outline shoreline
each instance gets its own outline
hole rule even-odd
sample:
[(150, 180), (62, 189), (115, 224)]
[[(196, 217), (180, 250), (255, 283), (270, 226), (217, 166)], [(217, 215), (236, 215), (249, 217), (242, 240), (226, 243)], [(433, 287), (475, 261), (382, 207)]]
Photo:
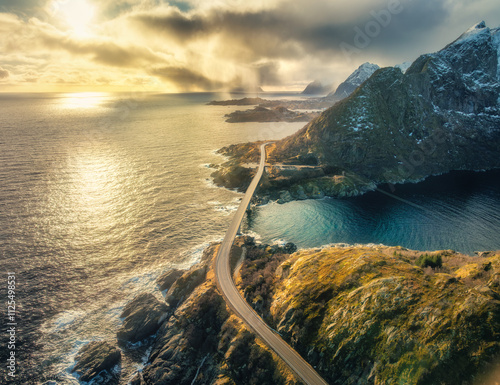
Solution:
[[(245, 235), (238, 237), (233, 248), (233, 260), (237, 262), (240, 258), (237, 250), (247, 250), (245, 254), (246, 258), (235, 273), (237, 285), (241, 294), (247, 298), (246, 291), (242, 291), (255, 259), (255, 253), (269, 255), (269, 262), (276, 270), (274, 274), (280, 275), (279, 281), (292, 279), (295, 269), (303, 269), (309, 265), (311, 258), (323, 258), (329, 255), (341, 257), (338, 263), (344, 260), (351, 260), (347, 266), (356, 266), (366, 258), (374, 258), (373, 266), (384, 266), (389, 263), (388, 267), (395, 268), (400, 263), (413, 265), (420, 255), (442, 255), (443, 261), (448, 264), (452, 263), (452, 270), (447, 272), (424, 270), (424, 277), (441, 282), (441, 276), (445, 277), (457, 275), (465, 280), (474, 273), (474, 266), (484, 265), (490, 258), (495, 264), (500, 263), (500, 251), (486, 253), (481, 256), (469, 256), (449, 250), (425, 251), (417, 251), (398, 246), (388, 246), (380, 244), (356, 244), (336, 243), (314, 248), (307, 248), (297, 249), (289, 243), (283, 246), (255, 243), (254, 239)], [(130, 354), (130, 350), (140, 346), (145, 355), (141, 361), (143, 366), (132, 373), (129, 379), (133, 385), (145, 385), (151, 382), (142, 382), (143, 375), (150, 379), (153, 372), (158, 375), (164, 371), (161, 361), (156, 360), (159, 349), (161, 350), (164, 343), (168, 344), (177, 333), (186, 334), (186, 328), (177, 329), (176, 323), (184, 317), (206, 317), (200, 313), (192, 313), (204, 300), (207, 295), (212, 296), (215, 286), (213, 274), (213, 261), (219, 247), (220, 243), (211, 243), (203, 252), (201, 260), (179, 273), (182, 278), (181, 283), (177, 280), (165, 291), (160, 293), (168, 305), (172, 298), (182, 298), (180, 303), (170, 307), (168, 314), (155, 334), (145, 340), (132, 344), (122, 342), (117, 345), (120, 349), (122, 354)], [(189, 361), (182, 363), (174, 359), (170, 362), (182, 365), (190, 365), (202, 371), (209, 370), (201, 364), (201, 360), (210, 357), (208, 367), (215, 369), (218, 365), (213, 355), (204, 353), (193, 362)], [(125, 309), (130, 307), (133, 302), (138, 312), (145, 315), (150, 312), (146, 307), (142, 307), (135, 299), (125, 305)], [(223, 324), (238, 322), (237, 330), (247, 330), (245, 326), (229, 316)], [(268, 310), (256, 306), (256, 302), (246, 298), (260, 314), (266, 315)], [(285, 254), (276, 266), (273, 255), (281, 255), (285, 250), (290, 250), (292, 254)], [(277, 283), (274, 290), (283, 290), (285, 286)], [(281, 375), (288, 376), (292, 375), (281, 368)], [(274, 356), (273, 361), (279, 368), (279, 360)], [(419, 270), (415, 267), (408, 269), (408, 273)], [(204, 272), (200, 278), (195, 278), (200, 271)], [(278, 325), (272, 323), (270, 326), (278, 330)], [(387, 262), (377, 262), (377, 258), (381, 258)], [(164, 271), (163, 276), (171, 271), (168, 269)], [(277, 301), (282, 294), (275, 294)], [(327, 282), (321, 280), (317, 283), (323, 284)], [(127, 316), (121, 319), (127, 323)], [(452, 278), (445, 278), (453, 283)], [(175, 290), (182, 290), (177, 295)], [(286, 333), (282, 329), (280, 334)], [(197, 281), (190, 284), (193, 279)], [(114, 367), (113, 372), (118, 372)], [(260, 269), (266, 269), (265, 265)], [(175, 333), (171, 334), (173, 329)]]

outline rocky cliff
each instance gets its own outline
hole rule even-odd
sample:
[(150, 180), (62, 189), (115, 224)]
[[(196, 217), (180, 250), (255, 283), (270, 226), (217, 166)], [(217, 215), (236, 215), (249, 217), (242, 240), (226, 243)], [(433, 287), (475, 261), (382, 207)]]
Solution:
[[(276, 143), (270, 150), (269, 160), (271, 164), (314, 165), (324, 170), (324, 175), (320, 179), (306, 180), (309, 185), (327, 185), (325, 196), (335, 192), (336, 181), (332, 178), (340, 175), (349, 177), (350, 182), (361, 187), (354, 189), (362, 193), (377, 184), (388, 183), (401, 183), (420, 180), (430, 175), (442, 174), (454, 170), (480, 170), (500, 167), (500, 68), (499, 63), (500, 41), (500, 28), (490, 29), (483, 23), (479, 23), (441, 51), (419, 57), (404, 74), (399, 68), (386, 68), (378, 70), (350, 96), (327, 110), (295, 134)], [(221, 150), (236, 163), (245, 158), (239, 145)], [(298, 182), (283, 184), (284, 179), (270, 179), (269, 190), (284, 188), (291, 189)]]
[[(329, 384), (405, 384), (494, 385), (484, 379), (500, 362), (500, 252), (481, 253), (474, 257), (458, 254), (450, 250), (424, 253), (398, 247), (337, 245), (317, 249), (296, 251), (295, 245), (273, 246), (257, 244), (249, 237), (239, 237), (232, 250), (232, 267), (236, 266), (243, 252), (245, 258), (236, 279), (240, 292), (262, 318), (319, 371)], [(159, 287), (169, 286), (163, 305), (148, 296), (140, 296), (124, 308), (124, 323), (139, 330), (144, 323), (141, 319), (156, 319), (157, 329), (143, 331), (141, 344), (132, 344), (137, 338), (121, 342), (122, 355), (134, 355), (134, 350), (149, 347), (146, 366), (132, 378), (120, 380), (134, 385), (249, 384), (300, 384), (289, 370), (227, 307), (215, 284), (212, 266), (219, 244), (212, 244), (205, 252), (201, 263), (185, 272), (172, 283), (172, 273), (167, 273), (158, 280)], [(110, 370), (119, 361), (120, 352), (108, 343), (93, 342), (81, 350), (75, 369), (89, 380), (97, 376), (106, 378), (102, 371)], [(151, 317), (148, 307), (159, 310), (163, 315)], [(112, 374), (118, 383), (119, 372), (114, 368)]]

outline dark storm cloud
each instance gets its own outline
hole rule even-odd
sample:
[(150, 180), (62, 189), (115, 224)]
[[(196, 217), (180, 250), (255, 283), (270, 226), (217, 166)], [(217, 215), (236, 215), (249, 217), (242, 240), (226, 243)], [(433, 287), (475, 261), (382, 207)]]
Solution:
[[(141, 13), (131, 17), (145, 29), (163, 34), (180, 42), (200, 39), (212, 35), (222, 35), (230, 45), (235, 45), (247, 51), (246, 60), (298, 58), (303, 54), (318, 55), (331, 55), (338, 51), (340, 43), (353, 43), (357, 28), (363, 29), (367, 23), (374, 21), (374, 14), (386, 13), (389, 6), (397, 2), (400, 12), (391, 15), (390, 22), (380, 29), (380, 38), (373, 39), (373, 47), (388, 52), (398, 49), (394, 44), (400, 45), (409, 43), (404, 38), (418, 36), (423, 33), (429, 33), (444, 22), (449, 16), (445, 0), (421, 0), (417, 2), (410, 0), (373, 1), (357, 8), (355, 16), (351, 14), (349, 18), (343, 18), (339, 11), (328, 8), (327, 2), (307, 4), (288, 8), (285, 4), (278, 8), (255, 11), (237, 12), (233, 10), (223, 9), (217, 11), (184, 13), (173, 8), (163, 14)], [(240, 56), (242, 52), (232, 50)]]
[(160, 57), (147, 48), (133, 45), (125, 47), (108, 40), (77, 40), (67, 37), (45, 33), (40, 35), (40, 39), (44, 47), (52, 49), (57, 49), (64, 50), (74, 55), (83, 55), (90, 56), (92, 60), (98, 63), (116, 67), (139, 67), (144, 65), (164, 62), (164, 59)]
[(150, 70), (150, 74), (161, 78), (169, 82), (174, 84), (181, 89), (186, 90), (194, 90), (198, 89), (209, 90), (214, 90), (222, 87), (223, 83), (209, 78), (199, 73), (184, 67), (174, 66), (167, 66)]
[(280, 66), (278, 62), (270, 62), (254, 65), (253, 68), (257, 71), (258, 81), (260, 85), (281, 85), (282, 81), (279, 74), (279, 70)]

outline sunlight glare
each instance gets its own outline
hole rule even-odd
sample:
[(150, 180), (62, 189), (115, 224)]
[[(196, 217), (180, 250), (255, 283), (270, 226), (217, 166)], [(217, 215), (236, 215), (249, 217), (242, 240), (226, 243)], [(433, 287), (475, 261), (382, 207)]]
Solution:
[(65, 21), (73, 32), (78, 36), (85, 36), (89, 34), (89, 27), (92, 20), (94, 16), (94, 7), (85, 0), (67, 0), (60, 5), (60, 10)]
[(79, 93), (71, 93), (65, 94), (61, 97), (59, 105), (60, 108), (71, 109), (90, 109), (99, 107), (104, 101), (107, 94), (98, 92), (83, 92)]

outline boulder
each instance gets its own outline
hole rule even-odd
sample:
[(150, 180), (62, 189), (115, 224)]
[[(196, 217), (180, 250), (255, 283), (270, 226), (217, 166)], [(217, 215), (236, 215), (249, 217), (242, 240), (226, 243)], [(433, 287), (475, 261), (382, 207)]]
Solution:
[(184, 272), (184, 271), (176, 269), (171, 269), (162, 274), (156, 281), (161, 291), (163, 291), (168, 290), (179, 277), (181, 277)]
[(118, 340), (134, 343), (142, 340), (156, 333), (159, 328), (168, 315), (168, 306), (157, 299), (152, 294), (146, 293), (138, 296), (132, 301), (126, 305), (120, 317), (125, 318), (121, 327), (117, 333)]
[(171, 307), (176, 307), (190, 295), (196, 287), (200, 285), (204, 281), (206, 277), (206, 266), (198, 267), (200, 266), (194, 266), (193, 268), (185, 273), (179, 278), (175, 282), (170, 288), (166, 296), (166, 300)]
[(291, 196), (290, 192), (285, 190), (280, 192), (280, 199), (278, 199), (277, 203), (282, 204), (284, 204), (293, 201), (293, 197)]
[(81, 381), (87, 382), (98, 376), (101, 372), (105, 371), (109, 372), (112, 368), (120, 362), (121, 358), (121, 351), (117, 348), (113, 346), (108, 342), (104, 341), (94, 341), (86, 345), (81, 349), (76, 357), (77, 362), (72, 371), (78, 374)]

